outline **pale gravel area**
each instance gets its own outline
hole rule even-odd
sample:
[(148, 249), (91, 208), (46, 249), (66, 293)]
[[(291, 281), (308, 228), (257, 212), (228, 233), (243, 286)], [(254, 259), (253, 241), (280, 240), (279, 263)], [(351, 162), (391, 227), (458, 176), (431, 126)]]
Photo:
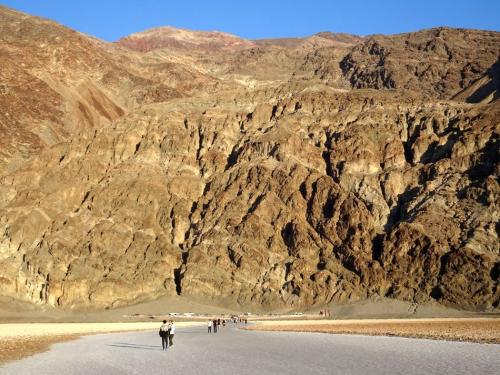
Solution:
[(250, 320), (255, 323), (266, 325), (313, 325), (326, 323), (334, 325), (353, 324), (370, 324), (393, 323), (422, 323), (445, 322), (455, 322), (480, 321), (495, 320), (500, 322), (500, 318), (429, 318), (413, 319), (415, 318), (401, 319), (397, 318), (393, 319), (315, 319), (273, 320), (260, 320), (259, 318)]
[(255, 321), (256, 324), (246, 328), (253, 330), (305, 332), (315, 332), (337, 334), (354, 334), (424, 338), (429, 338), (441, 340), (466, 341), (481, 343), (493, 343), (500, 344), (500, 318), (435, 318), (433, 319), (375, 319), (353, 320), (297, 320)]
[(161, 351), (161, 343), (156, 331), (119, 333), (86, 336), (74, 341), (56, 344), (49, 351), (0, 367), (0, 375), (21, 375), (26, 374), (49, 375), (59, 374), (70, 375), (158, 374), (243, 375), (275, 375), (279, 374), (296, 375), (316, 374), (327, 375), (388, 375), (397, 374), (414, 375), (479, 374), (484, 375), (497, 374), (500, 367), (500, 345), (386, 337), (319, 334), (313, 333), (263, 332), (240, 330), (231, 325), (214, 334), (207, 334), (205, 327), (179, 328), (176, 334), (174, 347)]

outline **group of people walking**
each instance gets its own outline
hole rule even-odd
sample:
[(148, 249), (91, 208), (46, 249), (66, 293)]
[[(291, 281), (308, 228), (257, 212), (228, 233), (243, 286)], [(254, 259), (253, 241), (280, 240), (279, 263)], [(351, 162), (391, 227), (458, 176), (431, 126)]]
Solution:
[(169, 346), (172, 347), (173, 345), (173, 341), (175, 333), (175, 325), (172, 319), (168, 323), (166, 320), (163, 320), (163, 323), (160, 328), (159, 333), (159, 334), (162, 339), (162, 350), (167, 350)]
[[(168, 348), (173, 346), (173, 341), (175, 333), (176, 328), (173, 320), (168, 321), (164, 319), (159, 331), (159, 335), (162, 340), (162, 350), (167, 350)], [(247, 323), (247, 319), (243, 318), (231, 317), (231, 320), (221, 319), (209, 319), (207, 325), (208, 329), (208, 333), (217, 333), (221, 326), (225, 328), (226, 324), (231, 322), (231, 321), (235, 324), (239, 323)]]
[(224, 319), (214, 319), (212, 320), (208, 320), (208, 324), (207, 325), (208, 329), (208, 333), (217, 333), (218, 331), (218, 329), (221, 325), (221, 323), (224, 328), (226, 324), (226, 320)]
[[(208, 333), (217, 333), (220, 328), (220, 326), (224, 327), (226, 326), (226, 322), (232, 322), (237, 325), (238, 321), (236, 317), (232, 317), (231, 320), (226, 321), (226, 319), (209, 319), (207, 323), (207, 327)], [(248, 319), (244, 318), (246, 319), (239, 318), (239, 322), (243, 322), (246, 324)]]

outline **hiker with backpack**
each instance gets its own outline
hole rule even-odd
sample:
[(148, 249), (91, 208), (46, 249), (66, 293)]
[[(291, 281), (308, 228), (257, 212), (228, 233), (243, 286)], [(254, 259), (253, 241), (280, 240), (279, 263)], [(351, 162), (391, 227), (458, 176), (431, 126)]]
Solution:
[(166, 320), (163, 320), (163, 323), (160, 328), (159, 333), (160, 338), (161, 336), (162, 342), (162, 350), (168, 350), (170, 331), (170, 324), (168, 324)]

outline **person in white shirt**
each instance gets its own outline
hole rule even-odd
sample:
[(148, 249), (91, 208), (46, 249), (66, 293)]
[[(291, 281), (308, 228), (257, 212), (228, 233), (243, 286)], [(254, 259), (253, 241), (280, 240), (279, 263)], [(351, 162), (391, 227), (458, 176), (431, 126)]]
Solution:
[(169, 344), (171, 348), (173, 345), (173, 341), (175, 333), (175, 328), (176, 328), (174, 323), (173, 320), (170, 320), (170, 325), (169, 323), (170, 328), (169, 335)]
[(212, 324), (213, 326), (212, 320), (208, 320), (208, 333), (211, 333), (212, 329)]
[(163, 320), (163, 323), (160, 328), (159, 334), (162, 339), (162, 350), (167, 350), (168, 346), (169, 335), (170, 331), (170, 325), (166, 323), (168, 322), (165, 320)]

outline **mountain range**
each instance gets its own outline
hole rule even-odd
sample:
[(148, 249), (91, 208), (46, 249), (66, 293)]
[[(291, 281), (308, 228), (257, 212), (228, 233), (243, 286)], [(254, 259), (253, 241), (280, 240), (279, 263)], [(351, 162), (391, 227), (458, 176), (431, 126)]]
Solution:
[(198, 298), (217, 304), (229, 303), (266, 309), (303, 309), (381, 297), (419, 303), (433, 302), (465, 310), (498, 311), (500, 300), (499, 192), (499, 126), (500, 32), (441, 27), (396, 35), (359, 36), (324, 32), (303, 38), (248, 40), (227, 33), (194, 31), (164, 27), (133, 34), (111, 44), (52, 22), (0, 6), (0, 296), (66, 309), (108, 309), (167, 296)]

